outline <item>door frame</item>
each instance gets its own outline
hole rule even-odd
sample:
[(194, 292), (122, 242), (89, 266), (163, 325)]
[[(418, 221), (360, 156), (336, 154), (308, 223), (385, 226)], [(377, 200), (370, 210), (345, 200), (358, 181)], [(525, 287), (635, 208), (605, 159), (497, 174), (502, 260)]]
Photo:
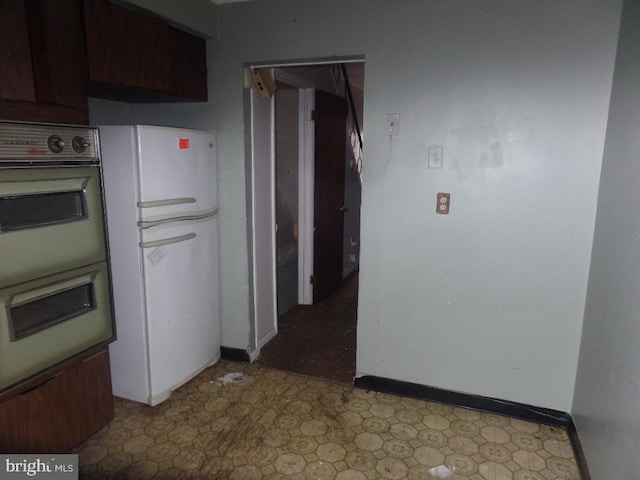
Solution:
[[(260, 350), (277, 332), (277, 265), (275, 235), (275, 111), (273, 97), (270, 101), (271, 112), (268, 125), (258, 126), (254, 114), (254, 95), (250, 94), (251, 101), (249, 125), (251, 126), (251, 193), (252, 205), (251, 214), (253, 259), (251, 264), (253, 283), (253, 350), (249, 352), (250, 361), (255, 360), (260, 355)], [(310, 280), (313, 273), (314, 177), (315, 123), (312, 119), (312, 112), (315, 106), (315, 86), (308, 81), (287, 72), (282, 71), (277, 67), (295, 67), (341, 63), (363, 62), (365, 57), (358, 57), (333, 58), (325, 60), (275, 63), (254, 63), (245, 65), (251, 72), (257, 68), (271, 68), (275, 79), (296, 87), (299, 91), (299, 175), (298, 179), (299, 193), (298, 219), (299, 229), (298, 244), (298, 298), (300, 304), (313, 304), (313, 287)], [(271, 139), (269, 150), (269, 165), (261, 166), (267, 168), (270, 176), (269, 185), (269, 198), (256, 197), (256, 172), (258, 150), (255, 142), (257, 128), (263, 128), (262, 133), (267, 132)], [(256, 208), (258, 204), (269, 209), (268, 217), (272, 219), (273, 227), (267, 236), (256, 229)], [(259, 272), (257, 245), (270, 249), (271, 265), (268, 276)], [(271, 332), (261, 339), (258, 327), (263, 310), (273, 317), (264, 322), (272, 327)], [(245, 79), (245, 88), (252, 88), (252, 82)]]
[(275, 144), (274, 99), (262, 99), (256, 89), (250, 88), (251, 161), (251, 222), (253, 298), (252, 324), (251, 328), (253, 336), (249, 354), (251, 362), (260, 355), (260, 349), (277, 334), (277, 307), (275, 294), (276, 274), (275, 249), (276, 243), (275, 220)]

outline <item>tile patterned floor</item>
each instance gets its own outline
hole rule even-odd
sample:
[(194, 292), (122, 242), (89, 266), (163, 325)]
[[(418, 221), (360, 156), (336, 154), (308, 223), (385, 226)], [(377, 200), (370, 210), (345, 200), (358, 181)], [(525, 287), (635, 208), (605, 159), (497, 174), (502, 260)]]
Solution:
[[(578, 480), (579, 476), (567, 434), (561, 429), (439, 404), (357, 389), (349, 386), (291, 374), (259, 366), (221, 361), (175, 392), (169, 400), (154, 408), (116, 398), (114, 422), (78, 447), (81, 478), (94, 479), (170, 480), (179, 479), (334, 479), (346, 480), (393, 479), (430, 480), (429, 468), (443, 464), (455, 467), (454, 480)], [(218, 379), (232, 371), (244, 374), (243, 383), (222, 383)]]

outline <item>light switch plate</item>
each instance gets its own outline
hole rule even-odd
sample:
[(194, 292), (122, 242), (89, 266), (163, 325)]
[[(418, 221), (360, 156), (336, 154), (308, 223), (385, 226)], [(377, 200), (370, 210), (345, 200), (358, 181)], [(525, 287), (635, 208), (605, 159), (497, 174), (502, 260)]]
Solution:
[(428, 149), (428, 168), (431, 169), (442, 168), (443, 162), (443, 146), (429, 146)]

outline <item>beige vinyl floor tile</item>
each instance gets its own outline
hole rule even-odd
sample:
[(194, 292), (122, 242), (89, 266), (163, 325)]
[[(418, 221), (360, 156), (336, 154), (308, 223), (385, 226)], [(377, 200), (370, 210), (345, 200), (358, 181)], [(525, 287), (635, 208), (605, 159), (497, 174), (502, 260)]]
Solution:
[[(452, 480), (578, 480), (579, 476), (568, 434), (563, 429), (441, 404), (358, 389), (350, 386), (287, 373), (261, 366), (220, 361), (174, 392), (166, 402), (153, 408), (116, 397), (114, 421), (74, 450), (79, 454), (80, 478), (148, 480), (209, 479), (249, 480), (254, 479), (329, 479), (352, 480), (392, 479), (436, 480), (429, 472), (434, 466), (447, 465), (456, 469)], [(232, 372), (242, 373), (243, 382), (225, 383), (219, 379)]]

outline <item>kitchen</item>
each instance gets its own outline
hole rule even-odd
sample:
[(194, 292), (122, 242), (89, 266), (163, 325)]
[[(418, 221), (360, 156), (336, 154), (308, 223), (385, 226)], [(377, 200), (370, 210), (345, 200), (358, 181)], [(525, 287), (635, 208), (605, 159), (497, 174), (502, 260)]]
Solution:
[[(625, 381), (605, 384), (615, 404), (628, 404), (628, 418), (637, 416), (639, 406), (616, 386), (637, 385), (637, 371), (624, 372), (607, 358), (615, 351), (623, 364), (637, 365), (637, 356), (627, 344), (605, 342), (614, 333), (601, 330), (584, 303), (593, 304), (597, 292), (587, 292), (593, 243), (598, 193), (612, 195), (613, 187), (600, 179), (612, 88), (624, 89), (624, 81), (613, 82), (621, 14), (629, 52), (637, 51), (632, 28), (638, 2), (580, 2), (492, 3), (490, 9), (471, 1), (446, 2), (403, 1), (397, 8), (384, 1), (244, 2), (214, 6), (210, 26), (217, 25), (216, 39), (207, 41), (209, 103), (135, 104), (89, 98), (89, 123), (153, 123), (216, 130), (218, 134), (220, 221), (222, 346), (254, 352), (250, 249), (247, 232), (250, 165), (245, 150), (246, 100), (242, 85), (243, 64), (356, 55), (365, 56), (367, 83), (364, 126), (367, 132), (363, 190), (362, 254), (357, 376), (371, 375), (572, 412), (588, 407), (592, 394), (586, 387), (574, 389), (576, 378), (586, 386), (595, 370), (585, 369), (587, 357), (604, 358), (599, 381), (623, 374)], [(616, 445), (635, 445), (636, 426), (627, 431), (614, 421), (612, 445), (600, 444), (597, 407), (605, 408), (609, 398), (601, 392), (579, 430), (591, 469), (602, 472), (621, 464), (637, 469), (637, 459), (617, 453)], [(444, 167), (438, 171), (423, 169), (428, 146), (444, 146)], [(400, 135), (392, 140), (384, 134), (384, 117), (388, 112), (400, 112)], [(450, 216), (434, 216), (436, 193), (451, 192)], [(620, 288), (621, 302), (634, 307), (633, 296)], [(637, 330), (625, 321), (621, 335), (632, 338)], [(621, 202), (617, 215), (633, 217), (631, 207)], [(629, 54), (619, 57), (633, 67), (637, 61)], [(600, 266), (600, 278), (616, 275)], [(630, 186), (618, 194), (634, 198)], [(597, 236), (596, 247), (607, 240)]]

